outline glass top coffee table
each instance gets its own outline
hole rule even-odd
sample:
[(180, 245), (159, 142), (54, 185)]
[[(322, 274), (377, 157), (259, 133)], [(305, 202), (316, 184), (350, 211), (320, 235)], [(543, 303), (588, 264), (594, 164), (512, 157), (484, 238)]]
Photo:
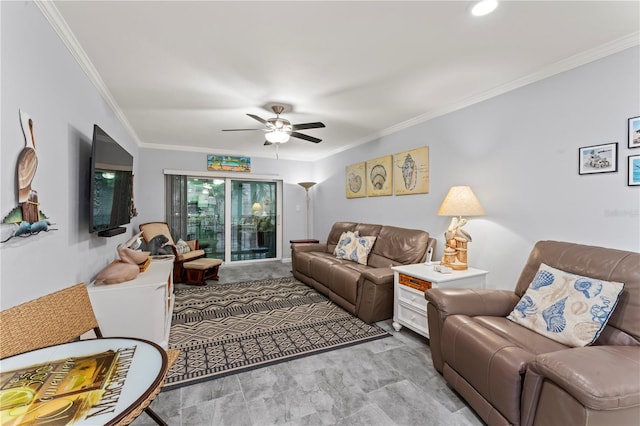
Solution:
[(0, 424), (7, 426), (26, 424), (85, 425), (114, 425), (140, 406), (161, 383), (167, 363), (167, 353), (156, 344), (145, 340), (130, 338), (103, 338), (72, 342), (36, 350), (0, 360)]

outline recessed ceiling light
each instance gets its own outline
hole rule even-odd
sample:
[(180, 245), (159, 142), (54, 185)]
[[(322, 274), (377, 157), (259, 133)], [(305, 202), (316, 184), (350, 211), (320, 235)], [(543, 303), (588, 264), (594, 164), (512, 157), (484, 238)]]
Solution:
[(498, 5), (497, 0), (484, 0), (475, 4), (471, 10), (471, 13), (475, 16), (483, 16), (488, 14), (494, 11)]

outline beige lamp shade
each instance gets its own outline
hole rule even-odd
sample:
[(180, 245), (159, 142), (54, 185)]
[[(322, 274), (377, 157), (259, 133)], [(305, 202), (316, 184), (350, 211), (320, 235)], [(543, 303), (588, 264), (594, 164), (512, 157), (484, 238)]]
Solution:
[(316, 184), (316, 182), (298, 182), (298, 185), (302, 186), (304, 189), (308, 191), (310, 188)]
[(262, 206), (257, 202), (255, 202), (252, 206), (252, 211), (255, 212), (262, 210)]
[(484, 211), (475, 195), (469, 186), (453, 186), (450, 189), (436, 214), (440, 216), (477, 216), (484, 215)]

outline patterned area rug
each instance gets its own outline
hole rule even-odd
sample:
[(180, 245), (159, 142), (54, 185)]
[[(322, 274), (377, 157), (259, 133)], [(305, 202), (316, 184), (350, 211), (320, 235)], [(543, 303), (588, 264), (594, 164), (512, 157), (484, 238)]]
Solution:
[(169, 390), (243, 371), (389, 336), (389, 334), (377, 326), (367, 324), (347, 312), (313, 289), (291, 277), (230, 284), (223, 284), (177, 290), (169, 342), (169, 348), (181, 350), (181, 355), (169, 372), (163, 390)]

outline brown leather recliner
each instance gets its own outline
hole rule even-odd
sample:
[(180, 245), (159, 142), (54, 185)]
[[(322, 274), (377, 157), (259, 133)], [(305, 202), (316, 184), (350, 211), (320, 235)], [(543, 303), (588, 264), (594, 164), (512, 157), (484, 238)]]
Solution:
[[(448, 384), (460, 394), (486, 423), (493, 425), (638, 425), (640, 421), (640, 253), (554, 241), (542, 241), (535, 244), (514, 291), (483, 289), (431, 289), (426, 292), (431, 351), (434, 366), (444, 377)], [(506, 319), (532, 281), (541, 263), (575, 274), (625, 284), (617, 305), (606, 326), (594, 344), (586, 347), (572, 348), (547, 338)]]

